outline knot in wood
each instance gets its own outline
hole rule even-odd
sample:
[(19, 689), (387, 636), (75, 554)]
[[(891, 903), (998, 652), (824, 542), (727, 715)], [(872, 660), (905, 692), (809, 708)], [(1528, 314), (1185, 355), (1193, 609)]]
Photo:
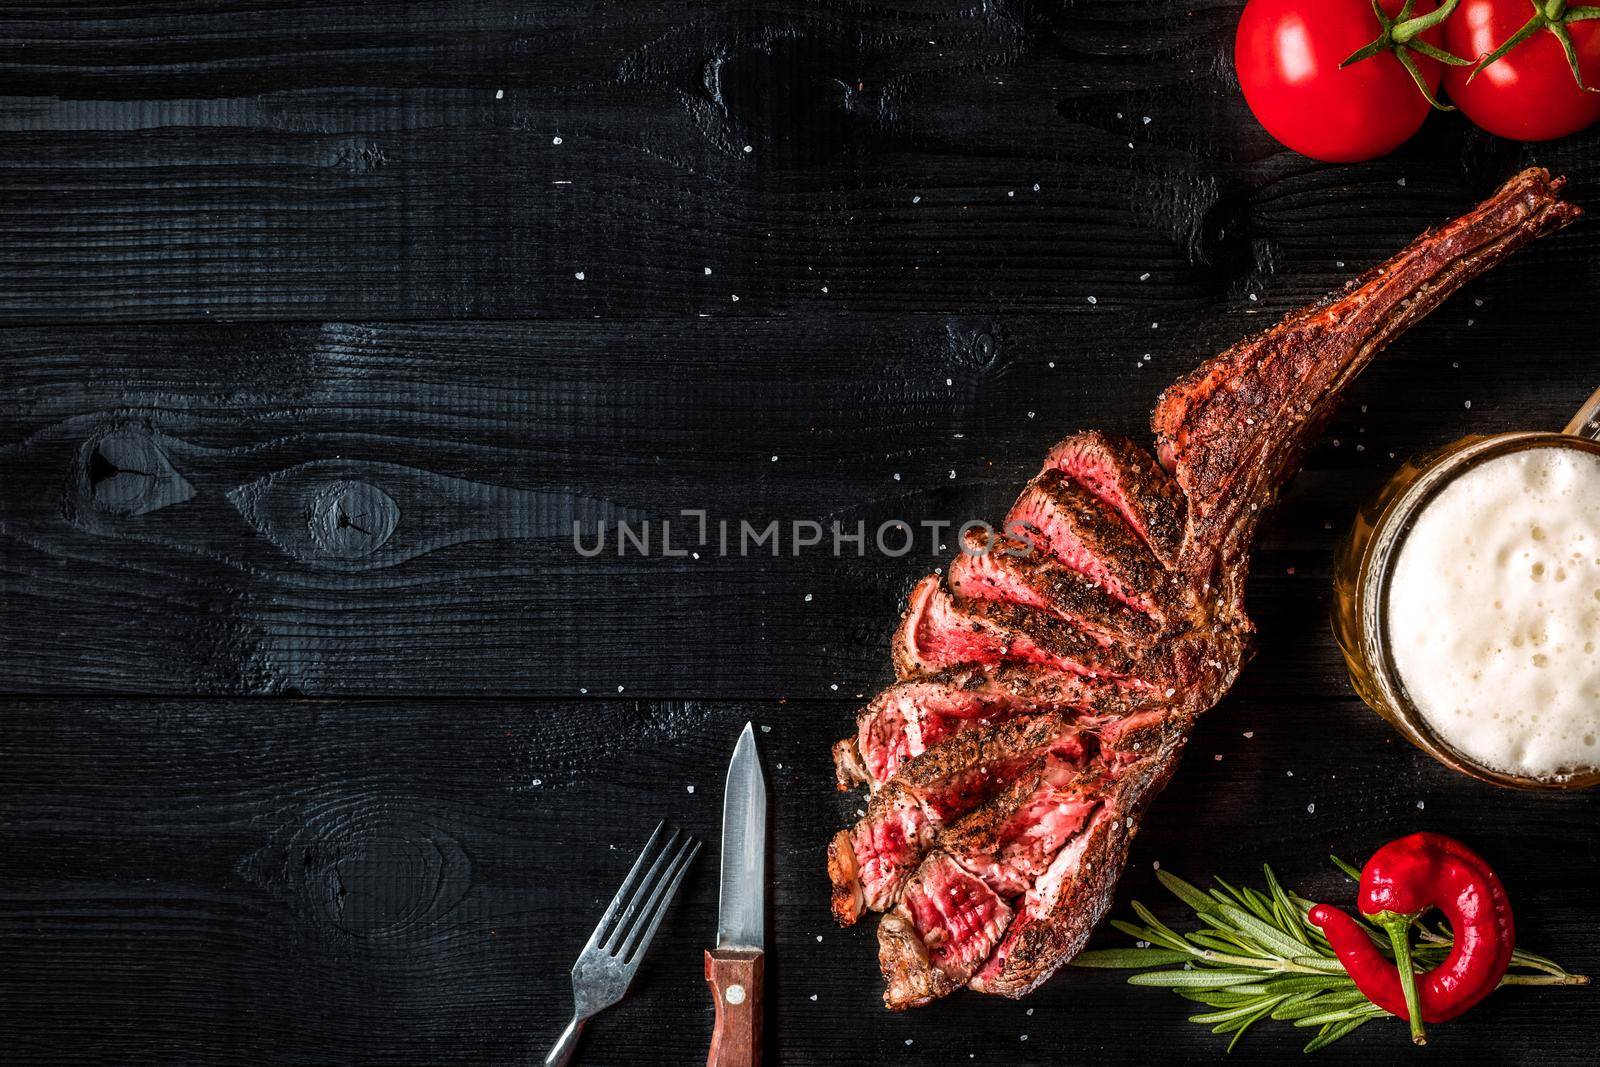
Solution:
[(122, 516), (138, 516), (193, 498), (194, 488), (173, 468), (167, 456), (148, 429), (141, 427), (119, 427), (92, 438), (86, 442), (81, 454), (80, 483), (83, 497), (99, 511)]
[(353, 480), (339, 480), (320, 487), (313, 492), (310, 503), (309, 528), (312, 541), (326, 555), (340, 559), (354, 559), (369, 555), (384, 545), (393, 536), (401, 511), (392, 496), (369, 482)]

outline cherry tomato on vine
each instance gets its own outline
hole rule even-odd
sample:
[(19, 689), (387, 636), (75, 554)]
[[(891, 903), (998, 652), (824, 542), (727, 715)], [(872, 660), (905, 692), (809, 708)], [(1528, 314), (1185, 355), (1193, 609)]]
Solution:
[[(1519, 140), (1544, 140), (1577, 132), (1600, 119), (1600, 92), (1580, 88), (1555, 31), (1540, 23), (1521, 41), (1472, 76), (1473, 67), (1451, 68), (1444, 79), (1451, 99), (1475, 124), (1496, 135)], [(1487, 56), (1541, 17), (1569, 36), (1584, 85), (1600, 91), (1600, 20), (1564, 21), (1574, 4), (1547, 5), (1537, 12), (1528, 0), (1463, 0), (1444, 25), (1446, 50), (1475, 61)]]
[[(1354, 162), (1374, 158), (1397, 148), (1418, 130), (1430, 110), (1430, 101), (1401, 61), (1403, 47), (1383, 50), (1342, 68), (1341, 63), (1385, 34), (1369, 0), (1248, 0), (1235, 39), (1235, 65), (1246, 102), (1266, 130), (1284, 145), (1304, 155), (1327, 162)], [(1438, 91), (1442, 64), (1427, 55), (1403, 49), (1431, 95)], [(1407, 14), (1413, 18), (1433, 14), (1434, 0), (1416, 0)], [(1382, 9), (1391, 21), (1402, 13), (1405, 0), (1380, 0)], [(1437, 48), (1441, 43), (1437, 27), (1421, 33), (1421, 40)]]

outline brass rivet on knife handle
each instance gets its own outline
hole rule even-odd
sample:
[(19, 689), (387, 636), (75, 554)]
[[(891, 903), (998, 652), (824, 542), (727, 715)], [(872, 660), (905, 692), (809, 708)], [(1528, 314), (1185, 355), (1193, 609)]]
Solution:
[(707, 1062), (708, 1067), (756, 1067), (761, 1061), (764, 954), (760, 952), (730, 949), (712, 949), (705, 952), (705, 976), (715, 1004), (714, 1029)]

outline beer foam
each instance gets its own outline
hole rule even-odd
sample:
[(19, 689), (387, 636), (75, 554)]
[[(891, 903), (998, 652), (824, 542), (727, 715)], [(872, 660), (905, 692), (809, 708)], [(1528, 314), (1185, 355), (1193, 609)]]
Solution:
[(1393, 660), (1407, 695), (1437, 736), (1469, 758), (1491, 768), (1530, 777), (1556, 778), (1600, 766), (1600, 456), (1573, 448), (1537, 447), (1498, 456), (1471, 466), (1426, 504), (1402, 543), (1390, 582), (1387, 603), (1388, 637)]

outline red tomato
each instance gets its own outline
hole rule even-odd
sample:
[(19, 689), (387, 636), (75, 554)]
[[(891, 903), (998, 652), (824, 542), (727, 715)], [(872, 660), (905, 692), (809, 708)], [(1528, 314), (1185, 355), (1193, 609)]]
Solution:
[[(1558, 39), (1547, 30), (1540, 30), (1469, 80), (1470, 68), (1450, 68), (1445, 80), (1451, 100), (1476, 124), (1491, 133), (1518, 140), (1544, 140), (1577, 132), (1600, 119), (1600, 92), (1586, 92), (1578, 87)], [(1527, 0), (1464, 0), (1444, 25), (1446, 49), (1459, 57), (1476, 60), (1496, 49), (1526, 23), (1534, 10)], [(1566, 27), (1574, 46), (1585, 85), (1600, 90), (1600, 20), (1569, 22)]]
[[(1377, 39), (1381, 29), (1368, 0), (1248, 0), (1236, 32), (1235, 63), (1244, 98), (1259, 121), (1274, 138), (1302, 155), (1329, 162), (1354, 162), (1378, 157), (1401, 145), (1419, 129), (1431, 107), (1393, 52), (1383, 52), (1340, 70), (1340, 64), (1357, 50)], [(1440, 62), (1412, 53), (1431, 91), (1437, 91), (1441, 75)], [(1435, 10), (1433, 0), (1418, 0), (1411, 14), (1416, 17)], [(1384, 12), (1397, 16), (1405, 0), (1381, 0)], [(1423, 38), (1438, 46), (1436, 29)]]

